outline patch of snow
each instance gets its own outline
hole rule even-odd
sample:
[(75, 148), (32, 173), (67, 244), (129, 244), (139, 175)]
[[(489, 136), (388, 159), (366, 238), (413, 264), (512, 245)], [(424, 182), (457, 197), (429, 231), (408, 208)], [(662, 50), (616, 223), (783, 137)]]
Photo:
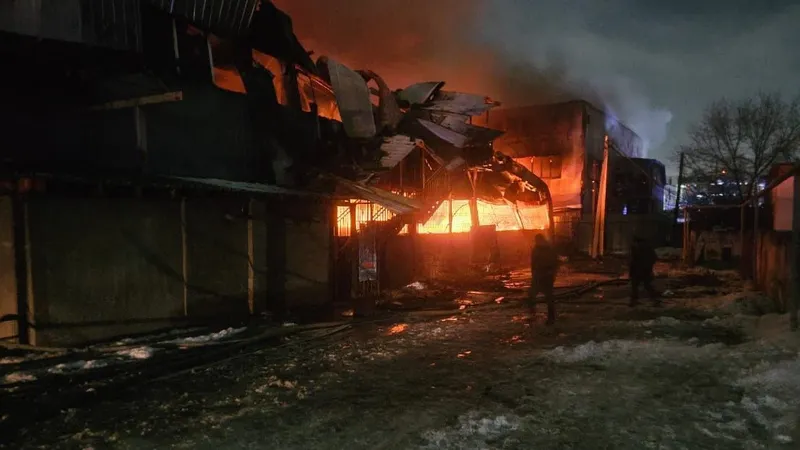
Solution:
[(666, 316), (662, 316), (654, 320), (650, 320), (642, 322), (642, 326), (648, 327), (655, 326), (679, 326), (681, 323), (681, 321), (673, 317)]
[(48, 372), (56, 374), (60, 374), (104, 367), (108, 365), (108, 361), (98, 360), (80, 360), (71, 362), (59, 364), (48, 369)]
[(4, 383), (7, 384), (36, 381), (36, 377), (30, 373), (22, 372), (14, 372), (7, 374), (4, 378)]
[(202, 328), (192, 328), (190, 329), (176, 329), (166, 332), (152, 335), (148, 335), (134, 338), (125, 338), (118, 341), (111, 345), (115, 346), (121, 346), (132, 345), (148, 341), (156, 341), (173, 336), (180, 334), (185, 333), (202, 330)]
[(773, 434), (775, 440), (781, 443), (792, 443), (792, 438), (790, 437), (798, 422), (797, 414), (800, 409), (800, 383), (798, 379), (800, 375), (800, 357), (790, 360), (773, 365), (761, 364), (752, 368), (747, 375), (738, 381), (737, 385), (746, 389), (749, 394), (742, 399), (741, 406), (749, 415), (751, 419)]
[(506, 436), (519, 429), (521, 421), (519, 417), (512, 415), (501, 415), (493, 417), (483, 417), (478, 413), (473, 411), (458, 418), (458, 425), (449, 429), (425, 431), (421, 437), (426, 443), (420, 448), (427, 449), (481, 449), (488, 448), (489, 441), (495, 441), (499, 438)]
[(13, 364), (17, 364), (22, 362), (26, 359), (22, 357), (3, 357), (5, 358), (0, 358), (0, 365)]
[(760, 315), (768, 314), (777, 312), (778, 307), (776, 302), (763, 292), (751, 291), (741, 291), (732, 293), (722, 297), (721, 300), (723, 303), (723, 311), (733, 314)]
[(189, 337), (166, 341), (163, 343), (175, 343), (179, 344), (192, 343), (206, 343), (221, 340), (242, 332), (246, 330), (246, 327), (236, 328), (229, 327), (229, 328), (221, 330), (217, 332), (205, 335)]
[(642, 344), (634, 341), (616, 340), (600, 342), (591, 341), (571, 348), (560, 346), (552, 350), (545, 352), (544, 356), (557, 362), (572, 363), (580, 362), (592, 359), (600, 359), (609, 354), (618, 353), (628, 353), (632, 348), (641, 347)]
[(410, 284), (406, 286), (407, 289), (418, 290), (422, 290), (426, 289), (426, 286), (422, 283), (418, 281)]
[(143, 346), (119, 351), (115, 354), (122, 356), (126, 356), (130, 358), (139, 360), (148, 359), (153, 356), (155, 350), (150, 347)]
[(292, 322), (287, 322), (282, 324), (283, 327), (292, 327), (297, 326), (297, 324)]

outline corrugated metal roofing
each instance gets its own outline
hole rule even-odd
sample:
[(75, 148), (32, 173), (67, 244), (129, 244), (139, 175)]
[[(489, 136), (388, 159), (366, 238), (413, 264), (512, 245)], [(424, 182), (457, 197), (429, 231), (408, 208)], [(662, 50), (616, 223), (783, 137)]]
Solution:
[(431, 82), (424, 82), (413, 84), (400, 91), (398, 94), (398, 99), (409, 102), (412, 105), (423, 104), (432, 99), (433, 95), (441, 89), (446, 83), (442, 81), (435, 81)]
[(439, 111), (471, 116), (481, 115), (490, 109), (500, 105), (489, 98), (485, 96), (458, 92), (444, 91), (437, 91), (433, 100), (424, 104), (423, 109), (434, 111)]
[(398, 165), (400, 161), (404, 159), (412, 151), (416, 148), (420, 141), (404, 135), (395, 135), (384, 139), (384, 143), (379, 148), (387, 154), (382, 157), (380, 162), (382, 167), (387, 169), (392, 168)]
[(201, 27), (238, 35), (244, 34), (249, 28), (257, 7), (260, 0), (147, 0), (152, 4), (172, 14), (179, 15), (186, 18), (195, 24)]
[(0, 30), (28, 36), (79, 43), (116, 49), (137, 51), (141, 49), (141, 29), (140, 4), (139, 0), (61, 0), (55, 1), (19, 0), (17, 1), (0, 1)]
[(257, 183), (243, 182), (209, 178), (177, 177), (165, 177), (168, 179), (175, 180), (228, 190), (236, 192), (245, 192), (257, 194), (262, 194), (302, 196), (319, 197), (324, 195), (307, 191), (302, 191), (285, 188), (279, 186)]
[(381, 189), (359, 183), (339, 177), (334, 177), (338, 184), (346, 189), (352, 194), (356, 196), (373, 202), (385, 207), (396, 214), (407, 214), (415, 212), (421, 209), (422, 205), (419, 201), (401, 196)]

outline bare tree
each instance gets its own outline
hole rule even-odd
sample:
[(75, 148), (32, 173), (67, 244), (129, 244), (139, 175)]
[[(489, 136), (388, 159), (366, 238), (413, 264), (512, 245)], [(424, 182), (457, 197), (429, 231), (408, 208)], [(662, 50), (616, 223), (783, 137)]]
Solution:
[(679, 151), (685, 154), (687, 180), (710, 183), (720, 179), (731, 182), (737, 201), (744, 201), (755, 193), (758, 182), (774, 164), (796, 160), (800, 151), (800, 98), (787, 102), (779, 94), (762, 94), (752, 98), (736, 101), (721, 100), (713, 103), (706, 109), (700, 122), (693, 126), (689, 133), (689, 143), (680, 147)]

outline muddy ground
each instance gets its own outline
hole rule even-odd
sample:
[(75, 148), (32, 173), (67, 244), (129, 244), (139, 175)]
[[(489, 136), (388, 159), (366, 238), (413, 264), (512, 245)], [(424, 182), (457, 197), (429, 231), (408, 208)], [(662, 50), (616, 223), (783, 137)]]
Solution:
[[(627, 286), (609, 286), (560, 302), (558, 324), (545, 327), (543, 308), (532, 318), (512, 294), (499, 295), (481, 308), (466, 307), (446, 315), (412, 315), (391, 323), (365, 323), (344, 332), (316, 340), (298, 341), (277, 351), (269, 349), (205, 369), (138, 387), (90, 408), (64, 410), (60, 416), (25, 430), (22, 439), (3, 448), (236, 449), (534, 449), (748, 449), (799, 448), (800, 366), (798, 339), (787, 332), (786, 317), (749, 308), (764, 299), (746, 292), (746, 286), (729, 273), (688, 272), (662, 267), (658, 288), (670, 291), (664, 306), (629, 308)], [(525, 272), (517, 272), (509, 281), (524, 289)], [(574, 281), (613, 275), (570, 274)]]

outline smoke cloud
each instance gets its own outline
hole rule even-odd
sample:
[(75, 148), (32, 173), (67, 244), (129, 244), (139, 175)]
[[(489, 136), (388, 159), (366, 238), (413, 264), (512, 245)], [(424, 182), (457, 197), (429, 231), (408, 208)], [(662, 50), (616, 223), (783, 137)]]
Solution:
[[(591, 56), (597, 45), (592, 39), (582, 40), (571, 31), (577, 25), (572, 21), (560, 22), (561, 17), (531, 17), (534, 2), (519, 0), (486, 1), (482, 0), (274, 0), (275, 4), (292, 17), (296, 33), (306, 47), (317, 56), (328, 55), (354, 68), (369, 68), (383, 77), (392, 88), (401, 88), (416, 82), (442, 80), (448, 89), (488, 95), (508, 106), (515, 106), (564, 101), (578, 98), (586, 100), (617, 118), (638, 133), (645, 142), (645, 147), (659, 145), (664, 139), (672, 113), (654, 107), (636, 84), (611, 64), (604, 64), (602, 50)], [(552, 4), (556, 12), (568, 6), (563, 1)]]

